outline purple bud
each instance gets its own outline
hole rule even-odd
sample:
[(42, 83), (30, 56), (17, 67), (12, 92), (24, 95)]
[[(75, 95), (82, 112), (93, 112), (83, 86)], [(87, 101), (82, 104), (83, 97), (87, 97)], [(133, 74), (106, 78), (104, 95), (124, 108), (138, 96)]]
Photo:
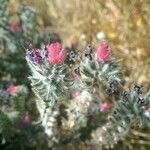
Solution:
[(38, 64), (42, 64), (42, 57), (41, 56), (37, 56), (36, 58), (35, 56), (35, 62)]
[(92, 54), (93, 50), (92, 46), (90, 45), (88, 45), (85, 50), (85, 55), (87, 55)]
[(92, 60), (92, 55), (93, 49), (91, 45), (88, 45), (85, 50), (85, 57), (90, 58), (88, 59)]
[(34, 49), (30, 54), (30, 56), (31, 60), (35, 63), (40, 64), (42, 63), (42, 58), (39, 51), (36, 49)]

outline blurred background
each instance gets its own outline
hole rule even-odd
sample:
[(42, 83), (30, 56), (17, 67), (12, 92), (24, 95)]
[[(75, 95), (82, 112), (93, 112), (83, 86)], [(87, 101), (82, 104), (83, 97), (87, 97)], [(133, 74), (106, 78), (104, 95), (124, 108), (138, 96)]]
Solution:
[[(46, 32), (46, 30), (50, 30), (56, 33), (58, 37), (60, 37), (65, 47), (69, 47), (73, 45), (79, 50), (84, 51), (86, 45), (90, 43), (98, 47), (100, 41), (99, 39), (105, 34), (112, 50), (113, 56), (118, 59), (119, 59), (125, 74), (126, 83), (126, 87), (130, 87), (132, 83), (137, 83), (142, 84), (148, 92), (150, 88), (150, 28), (150, 0), (84, 0), (9, 0), (9, 11), (12, 16), (20, 12), (22, 4), (31, 5), (37, 14), (38, 27), (42, 32)], [(150, 130), (146, 129), (137, 130), (135, 128), (131, 133), (127, 140), (126, 144), (128, 149), (137, 149), (146, 150), (150, 149)], [(27, 78), (20, 82), (18, 77), (17, 79), (18, 81), (14, 80), (15, 83), (23, 84), (27, 82)], [(28, 103), (28, 111), (33, 113), (35, 117), (36, 113), (29, 109), (30, 105)], [(13, 60), (16, 57), (11, 57), (13, 62)], [(4, 82), (5, 79), (1, 77)], [(38, 141), (41, 137), (37, 141), (38, 144)]]
[[(114, 0), (83, 0), (85, 1), (77, 0), (26, 0), (24, 2), (33, 6), (38, 14), (41, 26), (52, 28), (56, 32), (58, 33), (63, 40), (64, 45), (69, 46), (73, 44), (83, 50), (87, 43), (98, 45), (99, 41), (97, 38), (97, 34), (103, 32), (105, 33), (112, 48), (113, 53), (116, 58), (120, 59), (125, 71), (127, 83), (130, 84), (135, 81), (148, 87), (150, 82), (150, 68), (149, 70), (150, 62), (150, 29), (149, 31), (150, 23), (149, 19), (150, 17), (150, 4), (149, 0), (120, 0), (122, 1)], [(24, 1), (15, 0), (11, 0), (11, 7), (12, 12), (18, 11), (19, 5)]]
[[(150, 23), (149, 19), (150, 15), (150, 4), (149, 0), (120, 0), (122, 1), (114, 0), (83, 0), (85, 1), (77, 0), (27, 0), (23, 2), (33, 6), (38, 14), (41, 26), (47, 27), (51, 28), (58, 33), (63, 40), (63, 43), (67, 46), (74, 44), (83, 49), (87, 43), (98, 44), (97, 34), (100, 32), (104, 32), (108, 38), (109, 43), (112, 45), (112, 50), (114, 54), (117, 58), (121, 59), (121, 63), (125, 66), (125, 70), (127, 77), (129, 85), (133, 80), (140, 83), (146, 84), (147, 87), (150, 82), (150, 73), (149, 69), (150, 63), (150, 29), (149, 31)], [(12, 13), (18, 11), (20, 3), (22, 3), (22, 0), (11, 0), (11, 8)]]

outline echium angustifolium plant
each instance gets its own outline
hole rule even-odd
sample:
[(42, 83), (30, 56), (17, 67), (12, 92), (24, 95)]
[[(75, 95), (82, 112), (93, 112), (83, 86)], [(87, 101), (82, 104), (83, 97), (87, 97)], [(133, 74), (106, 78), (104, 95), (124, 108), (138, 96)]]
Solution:
[[(33, 118), (36, 118), (37, 113), (35, 110), (34, 105), (32, 105), (31, 96), (30, 98), (28, 90), (29, 86), (27, 86), (26, 77), (27, 71), (28, 73), (26, 62), (24, 58), (25, 52), (23, 46), (29, 41), (38, 46), (39, 41), (42, 41), (43, 39), (42, 35), (37, 31), (41, 29), (39, 28), (38, 22), (36, 13), (32, 7), (24, 5), (22, 7), (18, 13), (11, 13), (8, 11), (12, 8), (9, 8), (9, 0), (0, 0), (0, 61), (1, 59), (0, 68), (0, 113), (1, 111), (0, 118), (0, 142), (3, 141), (0, 145), (0, 150), (2, 145), (3, 148), (9, 147), (8, 149), (14, 148), (16, 144), (17, 150), (19, 146), (24, 147), (28, 147), (29, 145), (35, 147), (35, 144), (40, 137), (39, 133), (42, 128), (33, 124), (28, 123), (31, 122), (31, 113), (33, 116)], [(50, 41), (57, 41), (58, 37), (54, 34), (50, 34)], [(21, 85), (23, 84), (23, 86), (10, 86), (7, 91), (4, 87), (8, 87), (6, 86), (10, 84)], [(38, 147), (42, 143), (42, 139), (38, 144)], [(19, 91), (16, 93), (15, 95), (15, 91)], [(30, 124), (28, 127), (26, 124)]]
[[(3, 76), (9, 76), (11, 81), (17, 82), (18, 84), (22, 84), (25, 78), (26, 71), (24, 71), (26, 64), (25, 66), (24, 55), (23, 44), (21, 43), (25, 43), (28, 39), (28, 36), (33, 38), (33, 43), (36, 43), (35, 38), (37, 34), (35, 34), (37, 30), (37, 24), (36, 15), (32, 8), (29, 9), (27, 6), (24, 6), (18, 14), (11, 14), (10, 15), (8, 3), (9, 5), (9, 0), (0, 0), (0, 49), (0, 58), (2, 63), (0, 65), (0, 77), (3, 78)], [(30, 28), (25, 27), (30, 25)], [(30, 35), (27, 34), (27, 32), (30, 32)], [(27, 15), (30, 13), (30, 16)]]
[(50, 139), (50, 145), (57, 141), (55, 137), (55, 133), (56, 131), (55, 129), (57, 125), (57, 117), (59, 113), (57, 105), (67, 97), (69, 96), (69, 88), (72, 83), (71, 80), (71, 75), (69, 66), (65, 63), (66, 58), (67, 56), (67, 52), (63, 49), (61, 44), (57, 42), (55, 43), (49, 44), (43, 48), (41, 49), (35, 49), (35, 48), (30, 51), (27, 52), (27, 54), (26, 59), (29, 66), (32, 74), (29, 78), (31, 81), (31, 85), (36, 95), (41, 99), (37, 101), (37, 106), (39, 110), (41, 117), (42, 121), (42, 125), (44, 126), (46, 132)]
[(118, 94), (118, 91), (119, 85), (123, 84), (123, 74), (121, 68), (118, 63), (114, 58), (111, 58), (111, 53), (110, 48), (107, 42), (105, 41), (104, 40), (98, 48), (96, 53), (94, 55), (93, 51), (93, 47), (90, 45), (89, 44), (86, 48), (85, 56), (87, 57), (81, 63), (80, 67), (80, 71), (82, 80), (82, 86), (94, 93), (95, 95), (98, 94), (98, 96), (101, 96), (99, 91), (105, 89), (107, 89), (107, 92), (109, 95)]
[[(0, 3), (1, 4), (0, 7), (0, 19), (1, 17), (0, 21), (0, 25), (6, 25), (7, 25), (8, 21), (8, 17), (9, 13), (8, 15), (8, 10), (7, 3), (8, 5), (8, 0), (1, 0)], [(8, 26), (6, 26), (6, 27), (7, 27)]]
[[(104, 89), (108, 88), (108, 95), (118, 94), (117, 92), (122, 93), (123, 89), (119, 89), (124, 81), (122, 72), (117, 62), (113, 58), (111, 60), (110, 49), (106, 41), (103, 41), (95, 54), (91, 52), (91, 47), (88, 46), (88, 51), (86, 48), (85, 56), (86, 57), (85, 64), (83, 60), (75, 72), (79, 75), (73, 79), (79, 81), (77, 87), (80, 88), (79, 93), (73, 94), (72, 101), (68, 101), (69, 97), (63, 98), (64, 94), (69, 94), (69, 89), (67, 88), (71, 85), (72, 71), (66, 64), (66, 58), (67, 56), (60, 43), (49, 44), (40, 50), (34, 48), (30, 51), (27, 52), (26, 59), (31, 70), (32, 74), (29, 78), (34, 91), (40, 99), (36, 102), (41, 115), (42, 124), (45, 128), (45, 133), (50, 137), (51, 147), (56, 143), (60, 145), (66, 143), (74, 145), (80, 141), (84, 141), (88, 140), (88, 143), (93, 147), (99, 149), (113, 146), (113, 145), (126, 136), (131, 126), (136, 123), (137, 120), (141, 120), (142, 123), (149, 123), (149, 96), (145, 96), (143, 100), (140, 88), (137, 84), (131, 92), (123, 92), (122, 100), (119, 101), (109, 120), (106, 119), (112, 107), (117, 102), (112, 103), (112, 104), (102, 99), (101, 94), (95, 96), (92, 89), (96, 88), (97, 92), (103, 92), (99, 90), (97, 90), (101, 84)], [(60, 113), (65, 112), (67, 117), (62, 119), (60, 125), (58, 122), (58, 117), (61, 118), (63, 114)], [(67, 110), (60, 111), (60, 104), (62, 103), (67, 106), (63, 108)]]
[[(39, 125), (34, 123), (32, 119), (33, 115), (28, 111), (27, 106), (27, 102), (29, 97), (28, 94), (28, 89), (23, 85), (16, 85), (18, 86), (12, 85), (10, 85), (5, 87), (1, 88), (0, 93), (0, 139), (1, 143), (0, 145), (0, 149), (22, 149), (22, 147), (28, 149), (33, 148), (38, 149), (36, 148), (42, 145), (42, 146), (46, 144), (47, 143), (42, 140), (45, 136), (43, 130)], [(40, 143), (39, 141), (40, 138)]]
[[(102, 92), (102, 88), (104, 89), (108, 88), (110, 92), (107, 94), (112, 94), (110, 95), (116, 94), (117, 90), (119, 90), (118, 87), (119, 84), (122, 84), (123, 80), (123, 74), (121, 71), (121, 69), (116, 61), (111, 59), (110, 49), (107, 42), (103, 41), (97, 50), (96, 55), (93, 51), (93, 49), (90, 44), (86, 48), (85, 53), (79, 66), (75, 71), (77, 75), (75, 79), (75, 84), (77, 79), (79, 82), (78, 89), (79, 87), (81, 92), (80, 94), (76, 93), (77, 97), (75, 100), (71, 101), (70, 106), (68, 112), (69, 119), (67, 124), (68, 128), (73, 127), (74, 129), (77, 133), (79, 137), (83, 137), (85, 133), (81, 132), (84, 127), (84, 132), (87, 131), (89, 136), (94, 128), (95, 128), (99, 126), (98, 121), (103, 121), (104, 124), (105, 120), (106, 115), (110, 111), (111, 107), (111, 103), (110, 103), (104, 99), (103, 98), (100, 93)], [(95, 116), (99, 117), (103, 114), (105, 117), (101, 117), (101, 119), (96, 118)], [(73, 95), (74, 97), (74, 93), (78, 92), (79, 90), (75, 92), (73, 90)], [(95, 123), (92, 122), (94, 119)], [(101, 101), (105, 101), (104, 103)]]
[(53, 107), (57, 101), (61, 100), (67, 93), (69, 89), (69, 87), (71, 83), (71, 76), (69, 67), (64, 63), (65, 60), (67, 56), (67, 54), (60, 43), (56, 42), (58, 43), (53, 43), (48, 45), (44, 48), (41, 50), (36, 48), (31, 51), (28, 51), (28, 53), (26, 57), (26, 59), (33, 75), (28, 78), (31, 80), (31, 84), (35, 93), (37, 93), (40, 98), (45, 102), (47, 108), (48, 107)]
[(50, 38), (50, 41), (57, 42), (55, 41), (60, 41), (60, 38), (54, 33), (52, 33), (49, 31), (46, 33), (50, 35), (44, 35), (43, 31), (40, 32), (41, 29), (39, 24), (38, 23), (38, 18), (35, 10), (31, 7), (26, 5), (22, 5), (19, 12), (17, 13), (11, 13), (10, 15), (9, 8), (9, 0), (0, 0), (0, 61), (1, 59), (0, 68), (0, 78), (2, 79), (4, 75), (4, 77), (8, 76), (7, 79), (9, 77), (11, 81), (17, 82), (17, 84), (21, 84), (24, 82), (27, 72), (26, 63), (24, 59), (25, 52), (24, 47), (32, 42), (34, 45), (38, 45), (40, 43), (44, 41), (45, 37), (46, 36)]
[(17, 86), (11, 85), (6, 89), (1, 89), (0, 92), (0, 136), (1, 134), (0, 138), (5, 140), (6, 141), (11, 138), (15, 135), (16, 129), (15, 131), (17, 121), (20, 117), (24, 115), (26, 110), (25, 107), (25, 103), (27, 99), (28, 93), (28, 91), (26, 87), (22, 85), (23, 86)]
[[(20, 54), (19, 56), (23, 58), (21, 49), (23, 49), (22, 44), (21, 42), (27, 40), (30, 36), (32, 40), (32, 42), (35, 42), (35, 38), (37, 34), (35, 34), (37, 30), (37, 27), (38, 25), (35, 11), (30, 7), (28, 6), (24, 6), (23, 4), (21, 11), (17, 14), (10, 14), (8, 4), (9, 4), (9, 0), (1, 0), (0, 3), (1, 8), (0, 15), (1, 16), (0, 21), (1, 33), (0, 31), (1, 50), (4, 50), (5, 52), (5, 56), (7, 52), (7, 54), (12, 55), (18, 53), (19, 50)], [(13, 16), (17, 15), (16, 16), (16, 17)]]
[[(40, 49), (33, 48), (32, 50), (27, 52), (27, 54), (26, 59), (31, 70), (32, 74), (29, 78), (31, 80), (31, 84), (35, 93), (40, 99), (41, 100), (37, 101), (37, 106), (40, 112), (42, 119), (42, 123), (45, 127), (46, 132), (50, 138), (53, 133), (54, 135), (54, 131), (48, 129), (52, 128), (56, 122), (56, 118), (58, 114), (58, 109), (56, 109), (57, 102), (62, 100), (65, 95), (65, 94), (69, 94), (69, 92), (68, 88), (72, 82), (71, 83), (72, 72), (68, 66), (65, 62), (67, 56), (66, 52), (62, 49), (62, 47), (60, 43), (54, 43), (46, 46), (40, 50)], [(74, 127), (75, 131), (82, 127), (86, 127), (87, 125), (88, 115), (87, 115), (90, 104), (93, 100), (93, 98), (91, 98), (90, 92), (82, 89), (78, 91), (82, 91), (80, 99), (75, 102), (76, 101), (71, 101), (71, 103), (68, 107), (68, 125), (69, 127), (72, 123), (71, 127)], [(76, 74), (77, 72), (79, 73), (77, 78), (82, 81), (82, 74), (80, 79), (79, 75), (80, 76), (79, 70), (77, 71), (76, 69)], [(70, 59), (70, 55), (68, 55), (69, 57)], [(99, 72), (101, 71), (100, 69)]]
[(121, 99), (112, 113), (109, 117), (107, 124), (93, 132), (92, 137), (92, 142), (94, 149), (110, 148), (110, 147), (113, 148), (116, 143), (121, 140), (124, 140), (126, 136), (127, 136), (129, 132), (131, 127), (138, 124), (139, 126), (144, 125), (150, 126), (150, 94), (143, 95), (142, 92), (141, 88), (139, 85), (135, 85), (133, 89), (130, 92), (126, 91), (123, 92)]

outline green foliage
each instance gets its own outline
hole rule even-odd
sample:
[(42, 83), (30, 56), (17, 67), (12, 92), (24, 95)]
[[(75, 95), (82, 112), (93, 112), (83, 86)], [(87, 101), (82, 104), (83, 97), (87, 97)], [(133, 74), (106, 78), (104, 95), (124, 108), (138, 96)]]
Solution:
[(86, 58), (85, 59), (81, 61), (80, 66), (81, 81), (83, 89), (87, 89), (96, 99), (102, 99), (104, 100), (107, 96), (109, 100), (112, 100), (113, 97), (118, 97), (119, 93), (120, 95), (121, 88), (120, 88), (124, 83), (124, 77), (123, 72), (118, 62), (113, 58), (112, 58), (108, 61), (99, 62), (97, 58), (96, 54), (91, 54), (92, 59)]
[(31, 39), (35, 37), (35, 34), (37, 30), (37, 21), (36, 14), (32, 7), (28, 6), (23, 6), (20, 14), (20, 19), (22, 26), (22, 32), (23, 32), (25, 37), (27, 37), (32, 40), (34, 39)]
[(82, 61), (81, 68), (81, 74), (83, 85), (84, 83), (87, 88), (92, 88), (98, 86), (100, 85), (98, 84), (103, 84), (107, 87), (108, 86), (107, 84), (113, 80), (117, 81), (118, 82), (122, 82), (123, 78), (123, 76), (122, 71), (120, 67), (114, 59), (110, 60), (109, 62), (105, 62), (101, 63), (96, 60), (96, 58), (91, 59), (93, 60), (86, 59), (83, 63)]
[[(49, 63), (47, 55), (43, 55), (47, 50), (46, 48), (41, 50), (35, 50), (27, 53), (26, 59), (33, 75), (28, 78), (31, 80), (31, 84), (35, 93), (40, 99), (37, 103), (43, 105), (38, 109), (41, 113), (42, 124), (45, 129), (45, 133), (49, 136), (50, 140), (49, 144), (54, 147), (58, 144), (68, 143), (67, 144), (74, 143), (72, 144), (79, 143), (81, 141), (85, 142), (86, 140), (90, 140), (90, 144), (96, 149), (99, 149), (112, 147), (119, 141), (124, 139), (128, 134), (132, 126), (136, 124), (139, 121), (144, 124), (149, 125), (150, 115), (147, 109), (149, 108), (150, 102), (149, 95), (143, 99), (141, 94), (140, 87), (136, 85), (130, 92), (124, 92), (122, 98), (118, 103), (113, 113), (109, 116), (109, 120), (106, 119), (110, 112), (101, 112), (100, 107), (103, 100), (101, 96), (102, 90), (108, 89), (108, 96), (112, 96), (112, 94), (118, 94), (118, 98), (121, 95), (116, 92), (122, 92), (124, 82), (122, 70), (114, 58), (108, 61), (99, 62), (94, 54), (91, 59), (85, 57), (85, 61), (82, 61), (79, 67), (81, 72), (78, 74), (79, 82), (73, 82), (78, 85), (71, 86), (70, 88), (78, 87), (81, 95), (76, 98), (64, 107), (64, 112), (66, 112), (66, 116), (65, 119), (59, 110), (59, 107), (63, 102), (62, 100), (70, 90), (69, 88), (71, 84), (71, 69), (64, 63), (60, 65), (53, 65)], [(67, 126), (72, 127), (68, 134), (66, 133), (59, 133), (58, 130), (60, 127), (62, 130)], [(116, 102), (112, 101), (112, 107)], [(34, 57), (33, 56), (33, 52), (37, 54)], [(59, 105), (55, 102), (59, 101)], [(68, 102), (66, 98), (66, 102), (64, 105)], [(98, 92), (99, 95), (95, 96)], [(63, 139), (60, 138), (62, 135)], [(79, 77), (81, 74), (81, 78)]]
[[(23, 46), (25, 46), (28, 39), (32, 34), (31, 40), (32, 39), (33, 39), (33, 43), (37, 41), (34, 40), (34, 33), (37, 31), (35, 26), (37, 26), (37, 22), (35, 12), (34, 15), (31, 15), (33, 11), (30, 7), (29, 11), (26, 7), (28, 6), (23, 6), (22, 10), (19, 15), (17, 13), (18, 20), (12, 19), (13, 17), (9, 14), (8, 7), (8, 2), (7, 0), (5, 1), (0, 1), (0, 7), (2, 7), (0, 13), (0, 39), (0, 60), (1, 58), (2, 62), (0, 65), (0, 74), (1, 80), (3, 76), (11, 76), (6, 78), (8, 79), (6, 80), (11, 80), (18, 83), (23, 83), (24, 80), (27, 72), (25, 71), (24, 70), (26, 66), (24, 58), (24, 50)], [(30, 32), (30, 35), (27, 33)], [(28, 28), (25, 26), (29, 26)], [(17, 14), (12, 14), (15, 15)]]
[[(7, 8), (8, 4), (8, 0), (0, 0), (0, 27), (6, 25), (8, 25), (8, 20), (7, 20), (9, 15), (8, 10), (8, 6)], [(5, 26), (6, 28), (8, 27), (6, 26)]]
[(30, 149), (35, 148), (35, 149), (43, 147), (43, 148), (47, 147), (46, 144), (45, 136), (42, 128), (39, 124), (35, 124), (31, 122), (26, 122), (25, 117), (27, 110), (26, 106), (28, 97), (28, 90), (25, 86), (21, 85), (23, 86), (17, 86), (17, 92), (11, 94), (6, 91), (6, 89), (0, 90), (0, 142), (1, 140), (0, 148), (5, 149), (17, 149), (15, 148), (21, 149), (25, 148)]
[(55, 106), (53, 105), (58, 101), (62, 100), (64, 96), (66, 96), (68, 93), (69, 88), (71, 84), (71, 78), (69, 70), (69, 68), (66, 64), (60, 65), (52, 65), (48, 64), (48, 61), (47, 61), (41, 66), (32, 62), (29, 57), (26, 57), (26, 59), (33, 75), (28, 78), (31, 80), (31, 84), (35, 93), (39, 97), (45, 102), (46, 102), (47, 107)]
[[(42, 148), (47, 147), (46, 145), (45, 136), (40, 125), (29, 123), (31, 124), (26, 124), (24, 120), (25, 114), (28, 112), (34, 116), (31, 117), (36, 118), (37, 114), (36, 109), (32, 100), (31, 94), (29, 94), (30, 88), (28, 85), (27, 78), (28, 71), (26, 63), (24, 57), (25, 54), (24, 47), (29, 47), (31, 42), (34, 45), (42, 46), (40, 44), (44, 42), (43, 37), (45, 38), (46, 36), (42, 31), (40, 33), (40, 28), (38, 22), (36, 13), (34, 9), (26, 5), (23, 5), (20, 12), (11, 14), (9, 12), (8, 4), (9, 0), (0, 0), (0, 61), (1, 59), (0, 68), (0, 114), (0, 139), (1, 143), (0, 148), (9, 149), (14, 149), (16, 148), (23, 149), (23, 147), (29, 148), (33, 148), (37, 149), (38, 146)], [(16, 94), (12, 94), (8, 93), (6, 89), (10, 84), (17, 84), (15, 85), (26, 84), (21, 86), (18, 86), (18, 90)], [(47, 35), (46, 43), (49, 37), (51, 41), (55, 42), (59, 39), (55, 33), (46, 32)], [(44, 147), (39, 144), (43, 145), (44, 142)], [(50, 33), (50, 35), (47, 34)]]
[(3, 139), (8, 139), (12, 136), (13, 132), (13, 126), (12, 122), (8, 116), (2, 112), (0, 110), (0, 136), (1, 134)]
[(25, 113), (26, 110), (25, 105), (26, 107), (26, 103), (28, 96), (28, 89), (24, 86), (19, 86), (19, 89), (18, 94), (13, 97), (14, 102), (15, 106), (15, 110), (22, 114)]
[[(57, 41), (61, 42), (60, 38), (54, 33), (42, 33), (39, 26), (36, 13), (34, 9), (28, 6), (22, 6), (21, 11), (17, 14), (9, 14), (8, 4), (8, 0), (0, 0), (0, 77), (1, 84), (0, 93), (0, 134), (1, 146), (5, 149), (42, 149), (45, 147), (48, 149), (47, 141), (45, 140), (47, 134), (49, 147), (53, 149), (65, 146), (69, 149), (73, 147), (82, 149), (83, 143), (88, 144), (94, 149), (100, 149), (112, 147), (121, 140), (124, 140), (133, 126), (137, 126), (145, 125), (150, 126), (150, 114), (149, 110), (150, 106), (150, 95), (143, 95), (138, 86), (136, 86), (129, 92), (124, 92), (120, 101), (112, 101), (111, 103), (114, 109), (111, 115), (109, 112), (102, 112), (100, 108), (105, 100), (115, 94), (119, 96), (118, 92), (122, 91), (124, 82), (122, 70), (118, 62), (114, 59), (100, 62), (95, 54), (89, 53), (87, 58), (83, 58), (81, 61), (80, 55), (74, 46), (67, 48), (68, 52), (68, 57), (65, 63), (55, 65), (49, 62), (47, 47), (44, 45), (54, 43)], [(21, 84), (27, 80), (25, 78), (28, 73), (24, 58), (24, 52), (23, 50), (26, 46), (33, 51), (32, 52), (27, 52), (26, 60), (30, 69), (31, 73), (29, 77), (33, 90), (39, 99), (36, 99), (36, 103), (39, 110), (41, 119), (39, 124), (25, 117), (30, 117), (24, 115), (32, 112), (35, 114), (35, 108), (31, 105), (32, 97), (29, 97), (29, 91), (26, 85), (18, 86), (18, 90), (17, 93), (9, 93), (6, 89), (7, 86), (6, 81)], [(80, 63), (79, 67), (78, 78), (79, 80), (72, 85), (72, 78), (74, 74), (71, 69), (72, 68)], [(70, 97), (70, 89), (78, 90), (79, 94), (80, 95), (75, 98)], [(102, 95), (106, 90), (107, 88), (108, 96), (104, 97)], [(40, 52), (34, 57), (32, 56), (33, 52)], [(17, 20), (13, 20), (13, 16), (17, 16)], [(40, 47), (40, 50), (36, 51), (35, 47)], [(44, 132), (41, 126), (42, 125), (44, 128)]]
[(141, 124), (144, 124), (148, 126), (150, 125), (150, 113), (148, 110), (148, 109), (150, 106), (150, 95), (148, 95), (142, 96), (135, 88), (133, 89), (132, 89), (130, 93), (126, 91), (123, 94), (122, 98), (114, 110), (112, 114), (112, 115), (109, 116), (109, 119), (107, 123), (102, 127), (97, 129), (92, 135), (93, 139), (93, 143), (94, 143), (96, 147), (113, 147), (118, 141), (122, 140), (126, 139), (125, 138), (128, 134), (130, 130), (133, 125), (137, 125), (141, 126)]
[[(24, 113), (25, 111), (25, 103), (27, 95), (28, 95), (27, 90), (24, 86), (18, 86), (18, 90), (16, 94), (9, 94), (5, 89), (0, 91), (0, 124), (0, 133), (2, 137), (0, 138), (2, 138), (6, 141), (10, 140), (10, 138), (12, 138), (12, 135), (13, 137), (16, 131), (17, 133), (16, 128), (16, 124), (15, 126), (16, 119), (20, 117), (20, 115)], [(23, 93), (23, 98), (22, 96)], [(22, 90), (23, 89), (25, 90)]]
[(0, 91), (0, 101), (1, 107), (0, 105), (1, 111), (2, 111), (8, 114), (13, 116), (13, 112), (22, 114), (25, 113), (25, 105), (28, 95), (28, 88), (27, 90), (26, 86), (22, 85), (23, 86), (17, 86), (17, 93), (15, 94), (10, 94), (4, 89)]

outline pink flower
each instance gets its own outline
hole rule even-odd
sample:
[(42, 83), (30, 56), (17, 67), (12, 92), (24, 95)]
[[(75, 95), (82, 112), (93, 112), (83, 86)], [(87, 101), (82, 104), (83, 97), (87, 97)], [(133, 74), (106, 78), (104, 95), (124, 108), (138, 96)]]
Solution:
[(28, 124), (30, 124), (32, 122), (32, 118), (31, 115), (29, 115), (28, 111), (23, 118), (23, 123)]
[(97, 50), (97, 58), (99, 62), (105, 62), (110, 60), (110, 49), (107, 42), (103, 42), (99, 47)]
[(62, 49), (62, 45), (60, 43), (56, 42), (57, 43), (53, 43), (49, 45), (48, 46), (48, 50), (47, 48), (48, 52), (48, 59), (51, 64), (55, 65), (62, 64), (65, 60), (67, 56), (67, 53)]
[(105, 102), (101, 104), (100, 107), (100, 111), (103, 112), (109, 112), (109, 111), (111, 108), (111, 104), (109, 102)]
[(11, 24), (10, 30), (15, 33), (20, 32), (21, 28), (20, 27), (20, 23), (17, 21), (13, 21)]
[(71, 96), (73, 99), (80, 95), (81, 94), (77, 91), (72, 91), (71, 94)]
[(17, 93), (18, 91), (18, 86), (14, 86), (12, 85), (8, 87), (6, 91), (10, 94), (12, 94), (12, 95)]

